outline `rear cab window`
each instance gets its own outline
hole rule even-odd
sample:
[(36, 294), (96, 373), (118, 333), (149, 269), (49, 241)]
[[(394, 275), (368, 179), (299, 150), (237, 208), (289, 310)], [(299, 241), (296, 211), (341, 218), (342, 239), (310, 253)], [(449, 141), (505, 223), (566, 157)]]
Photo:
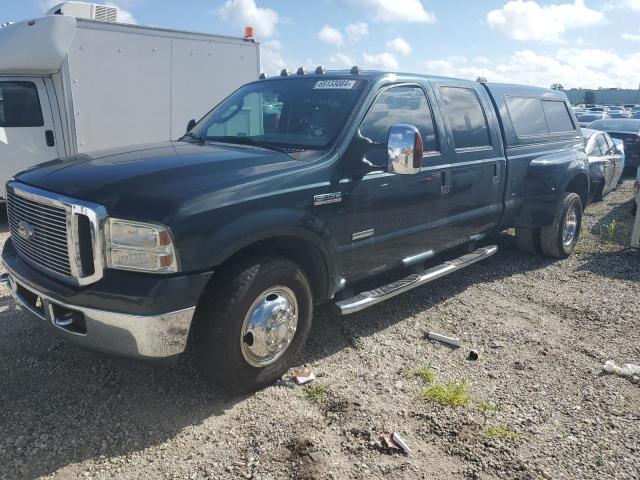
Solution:
[(0, 127), (6, 128), (23, 127), (40, 127), (44, 125), (44, 121), (38, 93), (36, 85), (32, 82), (14, 81), (8, 82), (0, 82)]

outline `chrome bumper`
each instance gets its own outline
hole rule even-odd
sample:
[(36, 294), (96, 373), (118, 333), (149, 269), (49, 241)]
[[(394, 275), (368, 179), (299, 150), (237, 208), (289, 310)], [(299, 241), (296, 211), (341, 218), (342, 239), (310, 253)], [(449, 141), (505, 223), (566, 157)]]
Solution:
[(112, 312), (68, 304), (53, 299), (25, 285), (13, 272), (9, 271), (0, 280), (8, 285), (17, 303), (26, 311), (53, 328), (65, 338), (78, 345), (89, 349), (126, 357), (148, 359), (159, 359), (173, 356), (184, 352), (195, 307), (157, 315), (143, 316)]

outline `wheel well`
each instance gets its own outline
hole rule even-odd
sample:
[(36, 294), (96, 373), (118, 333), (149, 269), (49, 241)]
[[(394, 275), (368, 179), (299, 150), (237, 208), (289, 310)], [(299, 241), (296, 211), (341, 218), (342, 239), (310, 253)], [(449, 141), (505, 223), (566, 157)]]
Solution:
[(578, 194), (580, 197), (583, 210), (587, 206), (589, 194), (589, 186), (587, 177), (581, 174), (577, 175), (570, 181), (564, 191)]
[(329, 291), (329, 276), (327, 263), (319, 248), (312, 242), (303, 238), (292, 236), (279, 236), (258, 241), (243, 248), (225, 260), (222, 266), (227, 265), (246, 255), (277, 255), (288, 259), (299, 265), (306, 273), (310, 282), (315, 302), (320, 303), (328, 299)]

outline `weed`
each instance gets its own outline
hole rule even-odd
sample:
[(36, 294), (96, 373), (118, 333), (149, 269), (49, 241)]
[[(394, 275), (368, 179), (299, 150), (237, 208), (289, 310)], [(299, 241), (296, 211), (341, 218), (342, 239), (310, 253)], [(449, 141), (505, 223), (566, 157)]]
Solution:
[(326, 399), (328, 394), (328, 390), (326, 386), (318, 383), (314, 383), (304, 388), (301, 392), (301, 396), (306, 400), (310, 401), (314, 403), (323, 403)]
[(498, 409), (497, 405), (491, 403), (486, 401), (481, 401), (483, 402), (478, 403), (477, 408), (483, 413), (492, 413), (497, 411)]
[(608, 239), (611, 243), (615, 240), (617, 231), (618, 229), (618, 223), (616, 219), (614, 219), (609, 223), (608, 228)]
[(430, 365), (418, 369), (410, 373), (410, 377), (418, 378), (422, 379), (425, 383), (432, 383), (435, 379), (435, 374)]
[(464, 379), (459, 382), (451, 382), (445, 383), (435, 382), (429, 387), (423, 390), (421, 394), (424, 398), (440, 404), (456, 407), (461, 406), (465, 406), (469, 403), (468, 386), (468, 382)]
[(492, 439), (503, 439), (515, 441), (521, 440), (524, 436), (510, 430), (508, 426), (504, 424), (499, 424), (492, 426), (488, 427), (485, 432), (485, 436)]

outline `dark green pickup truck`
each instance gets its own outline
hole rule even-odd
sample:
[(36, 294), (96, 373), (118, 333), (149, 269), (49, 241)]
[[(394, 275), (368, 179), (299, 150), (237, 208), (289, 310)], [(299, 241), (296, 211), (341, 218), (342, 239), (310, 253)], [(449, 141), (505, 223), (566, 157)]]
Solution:
[(578, 125), (563, 93), (539, 88), (482, 83), (430, 76), (361, 71), (355, 67), (350, 71), (287, 74), (246, 84), (224, 100), (177, 141), (130, 147), (53, 161), (18, 174), (7, 186), (11, 240), (6, 242), (2, 258), (9, 274), (5, 276), (20, 304), (67, 339), (89, 348), (136, 358), (172, 358), (191, 349), (204, 374), (212, 380), (237, 389), (255, 389), (275, 381), (295, 361), (309, 333), (315, 304), (333, 302), (342, 315), (356, 312), (491, 256), (498, 249), (482, 239), (493, 233), (515, 226), (520, 248), (558, 258), (571, 254), (577, 241), (584, 207), (589, 197), (588, 166)]

